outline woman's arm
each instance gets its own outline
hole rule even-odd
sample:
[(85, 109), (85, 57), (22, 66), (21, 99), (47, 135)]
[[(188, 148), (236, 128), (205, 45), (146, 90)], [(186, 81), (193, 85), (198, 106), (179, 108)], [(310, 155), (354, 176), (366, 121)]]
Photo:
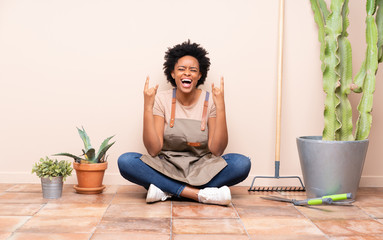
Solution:
[(144, 106), (143, 129), (143, 141), (146, 148), (148, 152), (151, 156), (155, 156), (159, 153), (162, 148), (163, 144), (164, 117), (158, 116), (153, 116), (153, 109), (155, 97), (158, 88), (158, 84), (153, 88), (149, 88), (149, 78), (148, 76), (145, 83), (144, 92)]
[(208, 118), (209, 136), (209, 143), (208, 141), (209, 150), (216, 156), (222, 155), (227, 146), (228, 142), (228, 136), (226, 120), (225, 106), (224, 97), (224, 81), (222, 76), (221, 81), (220, 88), (215, 88), (213, 82), (212, 87), (212, 94), (213, 100), (216, 106), (216, 118)]

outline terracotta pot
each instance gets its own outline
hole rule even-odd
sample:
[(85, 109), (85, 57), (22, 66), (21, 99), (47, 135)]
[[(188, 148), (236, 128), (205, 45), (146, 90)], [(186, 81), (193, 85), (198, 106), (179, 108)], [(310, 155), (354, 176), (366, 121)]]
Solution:
[(90, 194), (95, 194), (100, 193), (104, 190), (105, 186), (102, 184), (105, 171), (107, 168), (107, 162), (102, 163), (90, 164), (81, 164), (74, 162), (73, 167), (76, 171), (77, 179), (79, 184), (74, 186), (77, 193)]

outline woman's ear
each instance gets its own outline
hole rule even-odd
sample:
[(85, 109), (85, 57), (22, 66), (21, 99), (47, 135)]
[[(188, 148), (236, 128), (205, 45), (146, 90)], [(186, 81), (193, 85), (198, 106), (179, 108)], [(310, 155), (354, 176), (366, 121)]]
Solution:
[(175, 79), (174, 75), (174, 71), (172, 71), (171, 74), (172, 78)]

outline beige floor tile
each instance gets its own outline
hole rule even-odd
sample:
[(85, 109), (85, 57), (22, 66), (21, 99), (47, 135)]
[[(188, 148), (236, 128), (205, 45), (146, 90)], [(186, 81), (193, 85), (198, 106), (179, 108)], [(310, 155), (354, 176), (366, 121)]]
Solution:
[(174, 219), (175, 218), (238, 218), (237, 214), (235, 210), (232, 206), (228, 206), (208, 205), (200, 204), (196, 205), (184, 204), (180, 204), (176, 205), (173, 205), (172, 210)]
[(354, 235), (352, 236), (346, 236), (332, 237), (329, 239), (334, 240), (383, 240), (383, 235), (368, 235), (358, 236)]
[(11, 238), (7, 239), (8, 240), (87, 240), (91, 237), (91, 233), (14, 233)]
[(118, 218), (171, 218), (171, 208), (169, 203), (161, 202), (154, 204), (111, 204), (103, 217)]
[(360, 207), (362, 211), (363, 211), (371, 217), (376, 219), (378, 218), (383, 219), (383, 206), (379, 207)]
[(323, 206), (301, 207), (302, 206), (297, 207), (298, 210), (304, 214), (304, 215), (312, 220), (320, 220), (341, 219), (367, 219), (370, 217), (358, 207), (356, 206), (345, 206), (327, 205), (323, 205)]
[(147, 191), (144, 187), (136, 185), (120, 185), (118, 188), (117, 193), (145, 193), (146, 195)]
[[(117, 193), (114, 198), (112, 202), (112, 204), (146, 204), (146, 192), (144, 193), (137, 192), (139, 193)], [(170, 202), (169, 200), (168, 202)]]
[(12, 234), (12, 232), (0, 232), (0, 240), (8, 240), (9, 238)]
[(15, 185), (8, 189), (7, 192), (17, 192), (34, 193), (41, 193), (42, 191), (42, 189), (41, 184), (15, 184)]
[(96, 233), (92, 236), (91, 240), (116, 240), (120, 239), (139, 240), (170, 240), (170, 234), (149, 233), (139, 233), (129, 232), (126, 232), (122, 233)]
[(186, 205), (195, 206), (206, 205), (201, 203), (200, 203), (190, 199), (182, 198), (184, 199), (175, 198), (171, 198), (171, 203), (172, 201), (173, 206), (176, 205)]
[(0, 193), (6, 191), (10, 188), (14, 186), (16, 184), (1, 183), (0, 184)]
[(287, 217), (304, 218), (304, 216), (293, 206), (243, 206), (239, 205), (235, 207), (240, 217), (250, 218), (267, 217)]
[(103, 194), (116, 194), (119, 187), (118, 185), (106, 185), (106, 188), (103, 190)]
[(367, 219), (369, 220), (325, 220), (313, 221), (318, 228), (326, 234), (330, 236), (347, 236), (377, 234), (383, 235), (383, 225), (377, 221)]
[(20, 203), (22, 204), (4, 203), (0, 203), (0, 216), (31, 216), (37, 213), (43, 206), (43, 204), (32, 204), (24, 203), (26, 204)]
[(0, 203), (23, 203), (32, 204), (30, 203), (40, 204), (47, 203), (48, 201), (48, 199), (44, 199), (42, 195), (42, 193), (19, 193), (11, 192), (7, 192), (0, 195)]
[(250, 239), (253, 240), (328, 240), (328, 239), (325, 235), (321, 234), (308, 234), (292, 235), (281, 233), (277, 234), (265, 234), (267, 235), (261, 234), (250, 235)]
[(362, 187), (357, 190), (357, 197), (365, 195), (377, 195), (377, 194), (381, 196), (383, 196), (383, 188), (367, 187)]
[(383, 194), (377, 194), (373, 195), (367, 194), (365, 195), (357, 195), (356, 200), (353, 204), (362, 207), (383, 207)]
[(16, 231), (20, 232), (24, 232), (45, 233), (90, 233), (94, 231), (96, 227), (100, 220), (100, 218), (94, 217), (63, 217), (41, 216), (35, 216)]
[(306, 193), (298, 192), (247, 192), (248, 187), (241, 186), (231, 187), (232, 197), (232, 204), (228, 207), (201, 204), (190, 200), (173, 199), (152, 204), (145, 204), (146, 190), (140, 186), (134, 185), (108, 185), (103, 194), (91, 195), (76, 194), (72, 184), (64, 184), (63, 198), (50, 200), (42, 198), (41, 184), (0, 184), (0, 240), (9, 237), (9, 239), (102, 239), (161, 239), (184, 240), (195, 239), (223, 240), (230, 239), (240, 240), (245, 239), (270, 239), (275, 240), (284, 239), (334, 239), (361, 240), (359, 239), (383, 240), (383, 188), (361, 188), (358, 192), (357, 200), (353, 207), (335, 206), (318, 206), (314, 208), (296, 207), (291, 204), (266, 200), (259, 197), (273, 195), (287, 198), (306, 199)]
[(246, 235), (242, 235), (230, 234), (226, 235), (212, 234), (187, 234), (179, 235), (177, 234), (173, 236), (173, 240), (249, 240), (249, 237)]
[(12, 232), (18, 229), (30, 219), (32, 217), (26, 216), (0, 216), (0, 232)]
[(146, 233), (153, 233), (170, 234), (170, 219), (164, 218), (149, 218), (151, 219), (143, 218), (124, 218), (108, 217), (104, 217), (98, 226), (97, 225), (96, 233), (119, 233), (123, 232)]
[[(42, 193), (42, 188), (41, 184), (14, 184), (12, 187), (7, 190), (7, 192), (16, 192), (33, 193)], [(73, 189), (74, 184), (64, 184), (63, 187), (63, 193), (73, 192), (73, 193), (75, 192), (74, 187)]]
[(301, 218), (297, 218), (267, 217), (261, 218), (241, 218), (242, 221), (247, 231), (251, 235), (255, 235), (272, 237), (273, 236), (284, 235), (286, 238), (296, 236), (294, 237), (305, 236), (315, 236), (320, 237), (325, 236), (321, 232), (310, 220)]
[(280, 196), (291, 199), (295, 199), (300, 200), (308, 198), (307, 195), (308, 194), (304, 191), (285, 191), (283, 192), (278, 192), (282, 195)]
[(173, 221), (173, 233), (178, 234), (240, 234), (238, 235), (245, 234), (244, 229), (239, 219), (196, 219), (198, 218), (192, 219), (179, 219), (175, 218)]
[(282, 197), (280, 194), (276, 193), (268, 193), (268, 195), (264, 194), (254, 195), (245, 195), (233, 196), (232, 198), (232, 202), (234, 206), (293, 206), (293, 204), (286, 202), (274, 201), (261, 198), (261, 197), (274, 196)]
[(249, 187), (245, 186), (234, 186), (230, 187), (231, 194), (234, 195), (251, 195), (249, 194), (253, 193), (248, 191)]
[(100, 193), (102, 194), (79, 194), (74, 192), (70, 192), (64, 193), (63, 191), (62, 197), (58, 199), (52, 199), (48, 201), (51, 203), (77, 203), (98, 204), (107, 204), (111, 203), (112, 199), (114, 198), (114, 194)]
[(106, 211), (109, 205), (107, 204), (97, 204), (75, 203), (73, 204), (69, 203), (47, 203), (36, 215), (36, 216), (69, 217), (97, 217), (101, 218)]

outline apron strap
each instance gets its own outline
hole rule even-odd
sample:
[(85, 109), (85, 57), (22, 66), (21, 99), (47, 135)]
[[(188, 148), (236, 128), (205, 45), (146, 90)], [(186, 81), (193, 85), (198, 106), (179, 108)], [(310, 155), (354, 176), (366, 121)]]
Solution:
[(204, 104), (202, 117), (201, 126), (201, 131), (205, 131), (206, 127), (206, 120), (208, 105), (209, 96), (209, 92), (206, 92), (206, 94)]
[(173, 88), (172, 103), (171, 112), (170, 125), (171, 129), (174, 125), (175, 117), (176, 99), (176, 88)]
[[(206, 127), (206, 120), (208, 105), (209, 96), (209, 92), (206, 92), (205, 100), (204, 102), (202, 118), (201, 125), (201, 131), (205, 131)], [(171, 128), (174, 127), (175, 116), (176, 100), (176, 88), (173, 88), (172, 102), (171, 111), (170, 126)]]

